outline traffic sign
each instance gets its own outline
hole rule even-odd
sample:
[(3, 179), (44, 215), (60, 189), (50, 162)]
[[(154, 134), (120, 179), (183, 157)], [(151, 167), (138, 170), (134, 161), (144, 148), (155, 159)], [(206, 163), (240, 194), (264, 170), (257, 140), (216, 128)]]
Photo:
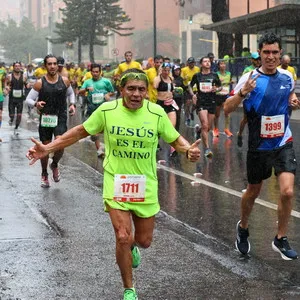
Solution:
[(113, 54), (111, 55), (118, 56), (119, 52), (118, 48), (113, 48), (111, 52)]

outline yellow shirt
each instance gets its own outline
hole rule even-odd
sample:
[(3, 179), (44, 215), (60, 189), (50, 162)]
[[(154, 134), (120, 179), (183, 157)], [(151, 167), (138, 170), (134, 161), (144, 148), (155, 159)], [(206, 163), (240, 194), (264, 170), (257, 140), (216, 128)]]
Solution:
[(116, 69), (114, 74), (116, 75), (120, 75), (127, 70), (130, 69), (134, 68), (142, 70), (142, 68), (139, 62), (133, 61), (132, 60), (129, 64), (125, 62), (122, 63), (118, 65), (117, 69)]
[(45, 75), (47, 74), (47, 70), (43, 68), (40, 67), (38, 68), (34, 71), (34, 76), (39, 79), (40, 78)]
[(69, 68), (71, 69), (67, 70), (69, 75), (69, 78), (72, 82), (74, 80), (75, 76), (75, 69), (73, 68)]
[[(291, 73), (294, 80), (296, 81), (297, 80), (297, 76), (295, 70), (295, 68), (291, 66), (288, 66), (286, 70), (290, 72)], [(278, 68), (281, 68), (281, 66), (278, 66)]]
[(150, 102), (156, 103), (157, 99), (157, 89), (155, 89), (153, 83), (154, 85), (154, 79), (157, 75), (157, 70), (153, 67), (146, 70), (145, 71), (146, 75), (147, 75), (149, 80), (148, 91), (148, 98)]
[(83, 82), (87, 80), (92, 78), (92, 76), (91, 71), (90, 71), (86, 72), (86, 73), (83, 78), (82, 80)]
[(78, 68), (75, 73), (75, 76), (78, 87), (80, 87), (82, 84), (82, 80), (84, 75), (86, 71), (86, 69), (82, 70), (81, 68)]
[(200, 72), (200, 68), (196, 66), (193, 67), (193, 69), (190, 69), (188, 66), (181, 69), (181, 77), (182, 77), (184, 81), (184, 85), (187, 86), (188, 86), (188, 85), (192, 79), (192, 78), (196, 73)]

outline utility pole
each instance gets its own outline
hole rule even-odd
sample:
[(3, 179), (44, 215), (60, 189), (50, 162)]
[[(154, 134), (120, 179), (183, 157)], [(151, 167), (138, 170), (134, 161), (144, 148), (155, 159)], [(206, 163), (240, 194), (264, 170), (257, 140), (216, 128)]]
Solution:
[(48, 0), (48, 15), (49, 13), (48, 20), (49, 34), (46, 38), (47, 42), (47, 50), (48, 54), (52, 54), (52, 40), (51, 42), (52, 35), (53, 17), (53, 9), (52, 0)]
[(153, 45), (154, 49), (153, 54), (154, 52), (154, 58), (157, 54), (157, 36), (156, 19), (156, 0), (153, 0), (153, 34), (154, 40)]

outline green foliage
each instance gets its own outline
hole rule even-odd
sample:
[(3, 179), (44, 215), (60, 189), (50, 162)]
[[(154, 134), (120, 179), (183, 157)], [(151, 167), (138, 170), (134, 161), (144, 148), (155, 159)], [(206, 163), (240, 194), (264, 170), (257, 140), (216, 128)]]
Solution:
[[(90, 53), (90, 60), (94, 62), (94, 46), (97, 45), (103, 46), (107, 44), (107, 37), (113, 32), (114, 32), (120, 35), (131, 35), (130, 31), (134, 28), (128, 27), (123, 27), (123, 24), (130, 21), (130, 19), (118, 4), (117, 6), (118, 0), (63, 0), (66, 6), (62, 11), (63, 15), (63, 20), (61, 24), (56, 24), (57, 28), (56, 32), (59, 37), (53, 41), (56, 42), (77, 42), (78, 48), (78, 53), (81, 53), (81, 49), (82, 45), (89, 45)], [(79, 62), (81, 59), (79, 56)]]
[(34, 26), (28, 18), (24, 18), (18, 27), (17, 23), (12, 19), (10, 19), (6, 22), (0, 22), (0, 36), (1, 44), (5, 51), (5, 58), (10, 61), (19, 60), (27, 63), (28, 61), (29, 53), (33, 57), (44, 57), (47, 50), (47, 42), (45, 38), (47, 34), (45, 30), (36, 30)]

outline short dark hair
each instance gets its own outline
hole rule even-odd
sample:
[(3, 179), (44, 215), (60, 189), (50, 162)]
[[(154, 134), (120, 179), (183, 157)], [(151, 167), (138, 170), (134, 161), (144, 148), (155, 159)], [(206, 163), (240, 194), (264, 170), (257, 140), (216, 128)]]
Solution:
[(57, 61), (57, 57), (52, 54), (49, 54), (45, 56), (44, 61), (44, 65), (48, 64), (47, 63), (47, 60), (50, 58), (55, 58)]
[(203, 60), (207, 58), (208, 59), (210, 60), (211, 59), (207, 56), (205, 56), (201, 58), (199, 62), (201, 65), (203, 61)]
[(278, 43), (280, 50), (282, 47), (281, 42), (281, 38), (277, 35), (273, 33), (269, 33), (269, 32), (261, 36), (258, 43), (259, 50), (261, 50), (265, 44), (269, 44), (267, 45)]
[(91, 72), (94, 68), (99, 68), (99, 71), (101, 71), (101, 69), (102, 69), (100, 64), (96, 63), (92, 63), (90, 67)]
[(132, 51), (128, 50), (130, 51), (126, 51), (124, 54), (125, 57), (127, 53), (128, 54), (130, 54), (128, 53), (133, 54)]
[(162, 55), (157, 55), (154, 57), (154, 61), (157, 60), (163, 59), (162, 60), (164, 59)]

